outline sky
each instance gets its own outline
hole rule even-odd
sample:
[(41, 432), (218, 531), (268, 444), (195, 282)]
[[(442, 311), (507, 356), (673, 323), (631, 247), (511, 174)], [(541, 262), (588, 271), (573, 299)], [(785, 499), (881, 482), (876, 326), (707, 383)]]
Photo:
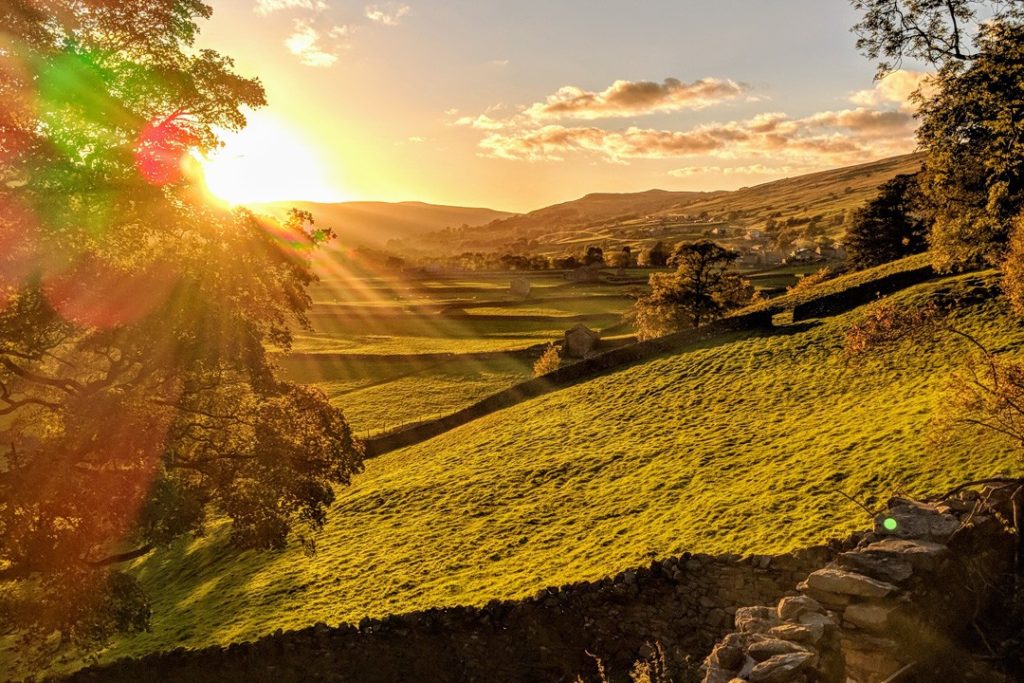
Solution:
[(225, 146), (207, 165), (212, 189), (231, 200), (414, 201), (526, 211), (596, 192), (730, 189), (913, 151), (914, 118), (908, 97), (925, 75), (911, 65), (880, 82), (874, 82), (875, 65), (858, 53), (850, 28), (858, 19), (846, 0), (412, 0), (397, 2), (336, 0), (211, 0), (215, 15), (203, 27), (199, 43), (233, 57), (241, 74), (259, 77), (267, 89), (268, 106), (251, 114), (246, 132), (225, 135)]

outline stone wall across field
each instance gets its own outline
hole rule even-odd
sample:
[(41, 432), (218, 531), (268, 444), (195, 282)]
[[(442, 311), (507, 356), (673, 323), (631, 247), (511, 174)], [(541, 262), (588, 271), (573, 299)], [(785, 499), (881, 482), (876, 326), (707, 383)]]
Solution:
[(817, 297), (805, 302), (797, 304), (793, 309), (792, 316), (794, 322), (840, 314), (871, 302), (881, 297), (927, 281), (935, 277), (935, 272), (930, 264), (921, 267), (894, 273), (857, 285), (851, 286), (841, 291)]
[(658, 645), (677, 664), (693, 661), (693, 671), (717, 639), (731, 629), (737, 606), (774, 601), (793, 590), (798, 581), (854, 542), (848, 543), (809, 549), (786, 555), (741, 558), (686, 554), (598, 581), (548, 589), (524, 601), (493, 602), (483, 607), (437, 609), (335, 627), (322, 624), (298, 631), (272, 634), (255, 642), (192, 651), (180, 650), (83, 670), (67, 679), (76, 682), (103, 682), (175, 681), (231, 683), (322, 681), (353, 681), (372, 683), (451, 681), (509, 682), (598, 680), (596, 656), (613, 682), (626, 681), (635, 660), (651, 656)]
[(405, 429), (365, 440), (368, 458), (422, 442), (489, 414), (539, 396), (561, 389), (588, 378), (708, 339), (729, 333), (772, 329), (772, 313), (767, 310), (724, 318), (702, 327), (612, 349), (497, 393), (452, 414), (433, 420), (413, 425)]

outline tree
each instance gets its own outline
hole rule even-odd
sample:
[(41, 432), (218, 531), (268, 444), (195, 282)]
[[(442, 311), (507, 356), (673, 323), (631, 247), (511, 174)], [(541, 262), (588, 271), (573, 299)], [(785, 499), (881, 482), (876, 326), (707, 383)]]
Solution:
[(921, 198), (916, 176), (905, 174), (894, 177), (882, 185), (877, 196), (855, 211), (843, 240), (852, 263), (857, 268), (867, 268), (926, 251), (929, 222), (923, 215)]
[(554, 371), (560, 367), (561, 362), (561, 358), (558, 347), (554, 343), (550, 343), (543, 354), (538, 358), (533, 367), (533, 373), (535, 377), (539, 377)]
[(598, 246), (589, 246), (586, 251), (584, 258), (584, 265), (590, 265), (595, 264), (604, 265), (604, 256), (603, 249)]
[(646, 255), (646, 262), (649, 267), (656, 268), (660, 268), (666, 266), (671, 255), (671, 251), (667, 247), (661, 240), (650, 248)]
[(852, 6), (864, 16), (853, 30), (858, 36), (857, 47), (872, 60), (879, 60), (879, 75), (883, 75), (900, 67), (906, 57), (926, 62), (939, 67), (955, 62), (971, 61), (976, 55), (973, 44), (974, 38), (982, 22), (995, 20), (1004, 23), (1021, 19), (1024, 9), (1023, 0), (851, 0)]
[(676, 267), (675, 273), (655, 273), (650, 276), (650, 293), (637, 299), (630, 313), (641, 339), (648, 339), (683, 329), (694, 328), (721, 316), (727, 311), (748, 303), (752, 295), (751, 286), (729, 267), (740, 255), (709, 241), (679, 244), (668, 263)]
[(62, 641), (96, 644), (115, 632), (146, 628), (150, 613), (148, 600), (133, 578), (115, 567), (185, 535), (203, 533), (211, 514), (230, 519), (230, 541), (235, 548), (279, 549), (295, 536), (313, 551), (312, 533), (324, 525), (335, 491), (361, 469), (362, 447), (322, 392), (280, 380), (267, 348), (289, 349), (293, 327), (308, 327), (310, 252), (333, 234), (313, 226), (311, 216), (295, 211), (284, 225), (209, 204), (195, 182), (189, 152), (217, 147), (216, 127), (238, 129), (246, 123), (241, 109), (264, 104), (260, 83), (234, 74), (231, 60), (211, 50), (192, 48), (199, 21), (212, 13), (200, 0), (13, 0), (0, 9), (6, 39), (0, 54), (0, 308), (0, 579), (15, 583), (0, 599), (2, 627), (45, 638), (59, 632)]
[(1005, 23), (990, 25), (981, 30), (978, 40), (979, 51), (969, 65), (949, 64), (942, 69), (934, 81), (937, 91), (931, 99), (921, 103), (921, 126), (918, 133), (919, 143), (927, 152), (925, 173), (921, 183), (926, 201), (934, 211), (934, 223), (930, 239), (937, 267), (950, 269), (986, 263), (997, 264), (1003, 259), (1012, 224), (1024, 205), (1024, 140), (1020, 135), (1024, 121), (1020, 105), (1024, 92), (1024, 25)]

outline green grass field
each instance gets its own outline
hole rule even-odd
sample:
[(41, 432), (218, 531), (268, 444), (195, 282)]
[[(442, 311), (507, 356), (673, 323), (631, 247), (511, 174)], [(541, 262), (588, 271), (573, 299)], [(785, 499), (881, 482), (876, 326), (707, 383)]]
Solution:
[[(1020, 463), (1009, 447), (980, 434), (965, 437), (947, 451), (930, 446), (930, 421), (942, 403), (950, 372), (963, 358), (965, 346), (954, 340), (901, 348), (848, 367), (841, 352), (843, 332), (865, 313), (860, 309), (839, 317), (786, 326), (771, 334), (738, 334), (619, 370), (488, 416), (419, 445), (373, 459), (349, 489), (341, 490), (313, 559), (298, 550), (238, 556), (224, 545), (225, 528), (212, 528), (206, 538), (184, 541), (135, 563), (133, 569), (155, 600), (152, 632), (121, 641), (100, 656), (105, 659), (157, 649), (230, 642), (323, 621), (332, 623), (444, 605), (481, 604), (493, 598), (520, 598), (549, 585), (602, 577), (652, 559), (686, 552), (771, 553), (815, 543), (865, 527), (867, 516), (837, 491), (875, 505), (904, 486), (912, 493), (934, 493), (972, 477), (1021, 473)], [(997, 299), (960, 308), (957, 322), (996, 350), (1018, 355), (1024, 347), (1024, 331)], [(931, 282), (894, 295), (899, 301), (918, 301), (940, 290), (965, 289), (980, 276), (968, 274)]]

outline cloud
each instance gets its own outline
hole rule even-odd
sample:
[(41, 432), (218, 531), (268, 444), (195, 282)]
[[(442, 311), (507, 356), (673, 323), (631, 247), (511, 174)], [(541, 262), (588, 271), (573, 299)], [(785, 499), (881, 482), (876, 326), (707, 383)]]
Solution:
[(295, 20), (293, 33), (286, 38), (285, 45), (290, 52), (298, 57), (303, 64), (313, 67), (329, 67), (336, 63), (339, 57), (339, 52), (344, 46), (337, 42), (351, 34), (352, 30), (349, 26), (335, 26), (329, 29), (326, 34), (333, 44), (329, 47), (325, 47), (322, 43), (323, 35), (307, 21), (301, 20)]
[(485, 113), (475, 117), (469, 116), (461, 117), (454, 121), (453, 125), (457, 126), (470, 127), (477, 130), (500, 130), (510, 126), (511, 124), (506, 122), (494, 119)]
[(853, 162), (867, 158), (912, 151), (914, 120), (910, 113), (857, 109), (821, 112), (802, 118), (793, 118), (781, 113), (764, 113), (748, 120), (706, 124), (684, 131), (661, 130), (632, 127), (616, 132), (597, 127), (569, 127), (558, 125), (531, 127), (513, 123), (489, 128), (476, 122), (481, 118), (469, 119), (468, 125), (489, 132), (478, 144), (485, 154), (497, 158), (532, 161), (561, 161), (570, 153), (591, 153), (613, 163), (624, 163), (636, 159), (661, 159), (709, 156), (726, 159), (741, 157), (768, 157), (806, 163), (814, 160), (831, 163)]
[(875, 107), (890, 104), (896, 104), (903, 110), (910, 110), (914, 107), (910, 99), (912, 94), (920, 89), (926, 97), (935, 90), (930, 81), (931, 75), (924, 72), (905, 70), (897, 70), (877, 81), (871, 89), (863, 90), (852, 93), (849, 99), (853, 104), (863, 107)]
[(406, 4), (394, 2), (386, 2), (388, 3), (368, 5), (365, 8), (365, 16), (372, 21), (387, 26), (396, 26), (400, 24), (401, 19), (410, 13), (411, 7)]
[(708, 78), (688, 83), (669, 77), (663, 83), (619, 80), (601, 92), (588, 91), (574, 86), (565, 86), (542, 102), (535, 103), (525, 109), (524, 115), (536, 120), (576, 119), (583, 120), (637, 116), (661, 112), (700, 109), (734, 98), (745, 92), (748, 88), (731, 80)]
[(328, 5), (322, 0), (256, 0), (255, 11), (257, 14), (266, 15), (279, 11), (290, 10), (307, 10), (321, 12), (327, 9)]

